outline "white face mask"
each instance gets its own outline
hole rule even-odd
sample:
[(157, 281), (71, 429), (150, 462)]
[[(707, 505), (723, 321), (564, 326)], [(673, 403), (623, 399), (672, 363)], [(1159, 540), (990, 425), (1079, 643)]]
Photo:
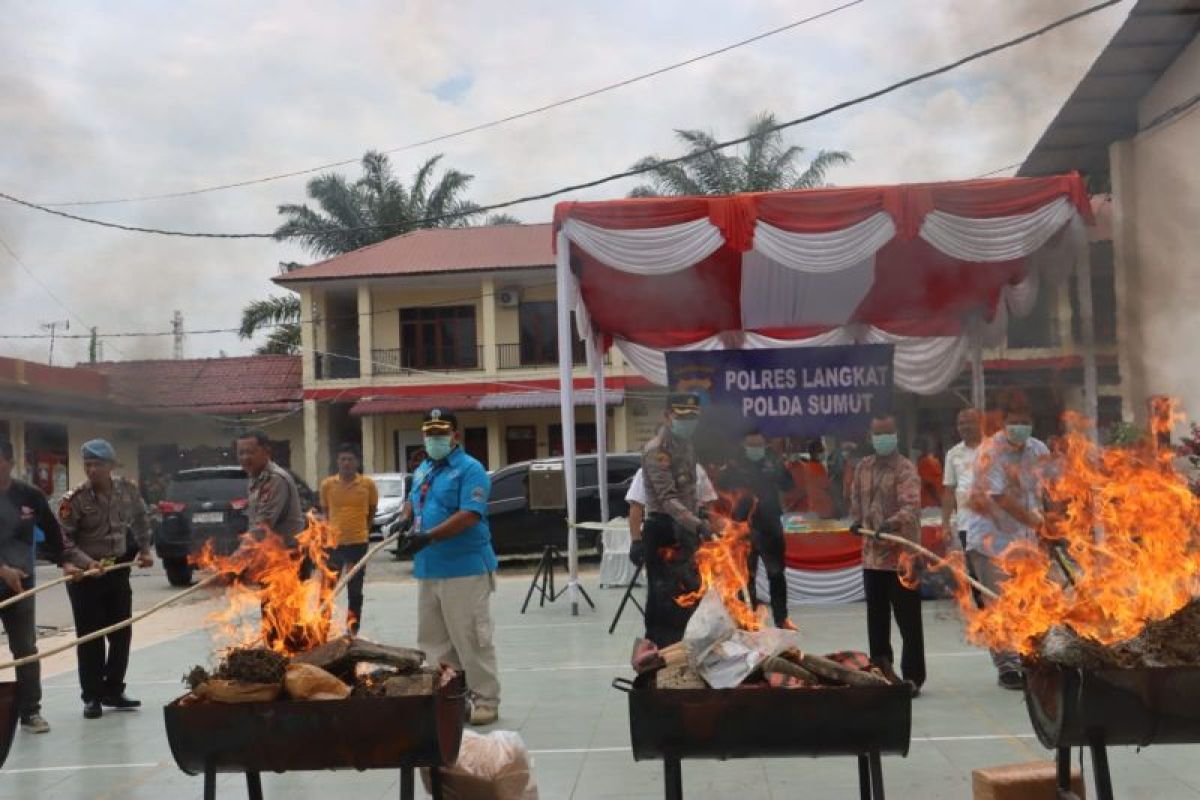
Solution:
[(424, 445), (426, 452), (431, 459), (435, 461), (439, 461), (447, 457), (452, 448), (452, 436), (424, 436)]

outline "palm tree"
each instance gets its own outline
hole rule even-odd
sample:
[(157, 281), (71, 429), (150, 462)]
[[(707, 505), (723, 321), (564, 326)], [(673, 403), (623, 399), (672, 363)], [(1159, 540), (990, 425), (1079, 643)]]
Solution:
[[(277, 211), (288, 219), (274, 233), (276, 240), (296, 239), (315, 257), (329, 258), (421, 228), (468, 226), (483, 216), (478, 205), (462, 197), (474, 176), (450, 168), (437, 175), (441, 154), (429, 158), (416, 171), (407, 189), (394, 173), (387, 155), (369, 150), (362, 159), (362, 176), (352, 182), (337, 173), (325, 173), (308, 181), (307, 195), (316, 204), (315, 210), (306, 204), (282, 204)], [(244, 308), (239, 336), (248, 340), (267, 327), (271, 329), (265, 344), (256, 349), (260, 353), (295, 353), (299, 347), (300, 301), (292, 294), (253, 301)], [(516, 224), (520, 221), (506, 214), (493, 214), (483, 221), (489, 225)], [(287, 271), (302, 265), (292, 263), (280, 265)]]
[(634, 165), (634, 169), (649, 169), (650, 183), (637, 186), (630, 193), (631, 198), (679, 195), (709, 195), (810, 188), (826, 185), (826, 176), (831, 168), (850, 163), (853, 158), (845, 151), (819, 151), (803, 170), (797, 162), (805, 152), (804, 148), (794, 145), (786, 145), (772, 113), (764, 111), (752, 120), (746, 134), (748, 141), (740, 148), (741, 152), (730, 152), (731, 148), (713, 149), (719, 142), (712, 133), (699, 130), (676, 130), (677, 137), (688, 147), (687, 154), (702, 154), (688, 160), (672, 163), (655, 156), (643, 158)]

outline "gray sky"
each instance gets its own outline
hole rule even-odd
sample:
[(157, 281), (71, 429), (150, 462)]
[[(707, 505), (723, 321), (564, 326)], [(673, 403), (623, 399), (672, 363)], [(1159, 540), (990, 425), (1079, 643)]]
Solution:
[[(839, 0), (673, 0), (669, 2), (525, 0), (454, 2), (115, 2), (0, 2), (0, 190), (45, 203), (186, 190), (337, 161), (466, 127), (644, 72), (837, 5)], [(666, 75), (504, 126), (392, 156), (398, 172), (406, 177), (428, 156), (443, 151), (446, 163), (476, 175), (471, 199), (488, 203), (620, 171), (645, 154), (675, 155), (672, 128), (701, 127), (732, 137), (762, 109), (790, 119), (967, 54), (1091, 4), (1086, 0), (868, 0), (850, 10)], [(296, 247), (268, 241), (203, 241), (118, 232), (53, 218), (0, 201), (0, 235), (68, 310), (61, 307), (0, 248), (3, 334), (39, 333), (38, 323), (72, 317), (71, 333), (88, 323), (103, 331), (168, 330), (174, 308), (193, 329), (235, 327), (244, 302), (277, 290), (269, 281), (281, 260), (313, 261)], [(848, 149), (856, 161), (830, 176), (839, 185), (969, 178), (1021, 160), (1130, 9), (1122, 4), (1017, 49), (788, 133), (789, 140), (810, 149)], [(210, 231), (271, 231), (278, 225), (277, 204), (304, 201), (304, 176), (189, 198), (68, 209), (127, 224)], [(105, 357), (170, 357), (170, 338), (109, 340)], [(187, 356), (250, 352), (251, 344), (224, 334), (188, 337)], [(46, 360), (47, 342), (0, 340), (0, 354)], [(526, 223), (549, 220), (552, 201), (509, 210)], [(86, 359), (86, 341), (58, 343), (55, 363)], [(577, 197), (620, 198), (633, 181), (599, 187)]]

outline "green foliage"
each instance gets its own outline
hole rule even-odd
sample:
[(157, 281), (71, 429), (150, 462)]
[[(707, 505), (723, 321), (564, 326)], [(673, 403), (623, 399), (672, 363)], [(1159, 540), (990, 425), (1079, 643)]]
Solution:
[[(819, 151), (803, 169), (800, 162), (806, 151), (802, 147), (786, 144), (781, 132), (770, 130), (777, 124), (773, 113), (765, 112), (752, 119), (746, 134), (751, 139), (738, 149), (715, 150), (687, 161), (671, 164), (656, 156), (645, 157), (634, 165), (634, 169), (651, 168), (649, 183), (637, 186), (630, 193), (631, 197), (687, 195), (709, 195), (811, 188), (827, 185), (827, 175), (831, 169), (852, 162), (851, 154), (841, 151)], [(676, 130), (677, 136), (687, 148), (686, 154), (704, 152), (719, 142), (712, 133), (698, 130)]]
[(1117, 447), (1128, 447), (1146, 440), (1147, 432), (1143, 429), (1129, 422), (1121, 421), (1109, 428), (1107, 445)]

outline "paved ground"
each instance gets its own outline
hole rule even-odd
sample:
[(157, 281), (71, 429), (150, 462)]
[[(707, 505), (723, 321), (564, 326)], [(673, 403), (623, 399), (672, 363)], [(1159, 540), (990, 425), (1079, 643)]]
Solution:
[[(599, 608), (572, 618), (565, 601), (519, 614), (529, 575), (511, 572), (502, 577), (494, 606), (504, 688), (500, 727), (519, 731), (532, 751), (543, 800), (662, 797), (661, 767), (658, 762), (634, 763), (629, 751), (625, 696), (610, 688), (611, 678), (629, 673), (625, 663), (639, 626), (630, 612), (612, 637), (605, 632), (619, 596), (616, 590), (591, 590)], [(199, 798), (202, 782), (179, 771), (172, 761), (158, 708), (181, 692), (179, 677), (193, 664), (206, 662), (213, 643), (202, 622), (219, 600), (213, 598), (150, 618), (136, 633), (130, 692), (147, 702), (142, 713), (109, 714), (97, 721), (82, 720), (70, 653), (47, 661), (45, 712), (55, 729), (47, 736), (18, 735), (0, 779), (0, 800), (76, 798)], [(950, 607), (931, 602), (925, 606), (930, 674), (926, 692), (914, 705), (913, 742), (908, 758), (884, 758), (888, 797), (936, 800), (969, 798), (971, 768), (1045, 758), (1047, 754), (1033, 738), (1020, 695), (996, 688), (987, 655), (965, 645)], [(851, 759), (684, 762), (684, 785), (687, 798), (857, 798), (855, 762)], [(1200, 798), (1200, 764), (1195, 747), (1162, 747), (1145, 750), (1119, 749), (1110, 754), (1118, 798)], [(415, 589), (405, 564), (380, 563), (369, 586), (364, 635), (398, 644), (415, 644)], [(397, 776), (386, 772), (270, 775), (263, 778), (267, 797), (312, 798), (381, 798), (398, 796)], [(865, 647), (863, 606), (794, 608), (810, 647), (817, 651)], [(162, 587), (160, 574), (136, 579), (142, 606)], [(244, 784), (232, 777), (222, 777), (218, 796), (244, 797)], [(42, 606), (55, 609), (54, 588)], [(595, 586), (595, 575), (584, 575), (585, 586)], [(43, 650), (59, 639), (43, 639)]]

